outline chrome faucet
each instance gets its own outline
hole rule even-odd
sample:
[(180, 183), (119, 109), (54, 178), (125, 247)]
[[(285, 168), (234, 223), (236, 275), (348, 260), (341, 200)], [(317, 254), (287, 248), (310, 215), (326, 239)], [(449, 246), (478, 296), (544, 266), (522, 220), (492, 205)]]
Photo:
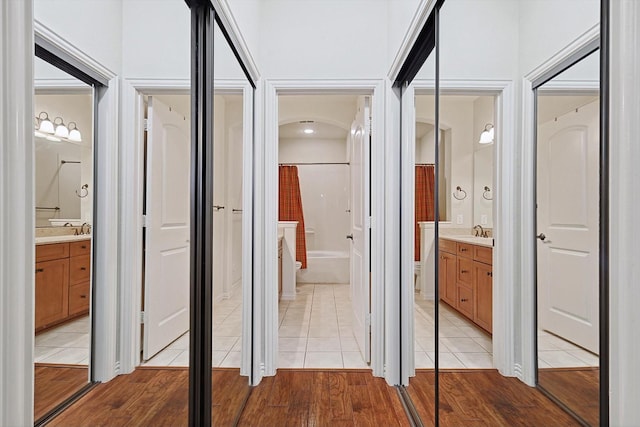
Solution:
[(473, 227), (473, 229), (475, 232), (475, 236), (480, 237), (488, 237), (488, 235), (487, 231), (484, 230), (482, 226), (478, 224)]

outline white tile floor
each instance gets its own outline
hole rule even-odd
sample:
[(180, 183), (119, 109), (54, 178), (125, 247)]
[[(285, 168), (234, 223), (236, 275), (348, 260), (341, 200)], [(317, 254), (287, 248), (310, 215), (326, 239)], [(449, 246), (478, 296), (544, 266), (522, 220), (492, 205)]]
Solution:
[[(231, 298), (219, 301), (214, 304), (213, 333), (213, 367), (240, 367), (241, 359), (241, 339), (242, 301), (241, 292), (237, 291)], [(189, 366), (189, 332), (187, 332), (148, 361), (142, 363), (143, 366)]]
[(70, 322), (48, 330), (35, 336), (34, 361), (37, 363), (58, 364), (79, 365), (88, 365), (89, 361), (90, 338), (89, 333), (90, 327), (89, 316), (85, 316)]
[[(351, 325), (351, 305), (349, 285), (301, 284), (295, 301), (281, 301), (279, 305), (279, 353), (278, 368), (368, 368), (362, 357), (354, 337)], [(492, 342), (490, 336), (447, 305), (440, 303), (440, 368), (492, 368)], [(35, 339), (35, 363), (88, 365), (90, 340), (89, 335), (89, 317), (85, 316), (37, 335)], [(214, 336), (213, 367), (240, 367), (241, 342), (241, 296), (239, 292), (231, 298), (217, 302), (214, 307)], [(538, 331), (539, 368), (574, 367), (586, 367), (599, 366), (597, 356), (558, 337), (543, 331)], [(415, 368), (434, 368), (435, 345), (434, 332), (434, 302), (421, 299), (418, 293), (415, 306)], [(188, 366), (189, 336), (187, 332), (143, 365), (148, 366)]]
[(362, 357), (352, 329), (352, 308), (349, 284), (299, 284), (296, 299), (292, 301), (280, 301), (279, 306), (279, 351), (278, 368), (370, 368)]

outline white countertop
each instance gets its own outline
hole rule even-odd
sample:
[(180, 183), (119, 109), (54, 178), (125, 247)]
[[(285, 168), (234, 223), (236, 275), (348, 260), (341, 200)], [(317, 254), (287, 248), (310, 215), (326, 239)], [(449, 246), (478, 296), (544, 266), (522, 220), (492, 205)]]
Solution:
[(463, 243), (467, 243), (477, 245), (479, 246), (492, 247), (494, 246), (494, 239), (489, 237), (489, 238), (473, 236), (465, 235), (441, 235), (440, 238), (442, 239), (446, 239)]
[(35, 244), (37, 245), (50, 244), (61, 243), (78, 241), (87, 240), (91, 239), (91, 235), (84, 234), (86, 235), (67, 235), (55, 236), (35, 237)]

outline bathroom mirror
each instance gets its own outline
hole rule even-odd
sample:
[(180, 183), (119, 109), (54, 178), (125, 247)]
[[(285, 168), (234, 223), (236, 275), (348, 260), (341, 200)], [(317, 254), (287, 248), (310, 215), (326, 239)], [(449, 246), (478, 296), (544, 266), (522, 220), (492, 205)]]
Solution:
[(45, 418), (66, 400), (83, 389), (90, 382), (91, 340), (91, 323), (90, 310), (92, 277), (93, 171), (93, 120), (94, 114), (93, 87), (79, 80), (36, 56), (34, 62), (34, 86), (35, 206), (36, 227), (35, 235), (35, 324), (34, 357), (34, 418), (37, 422)]
[(536, 116), (537, 176), (536, 180), (537, 228), (537, 386), (586, 425), (599, 425), (600, 362), (599, 281), (599, 154), (600, 144), (599, 51), (595, 51), (535, 89), (537, 103)]

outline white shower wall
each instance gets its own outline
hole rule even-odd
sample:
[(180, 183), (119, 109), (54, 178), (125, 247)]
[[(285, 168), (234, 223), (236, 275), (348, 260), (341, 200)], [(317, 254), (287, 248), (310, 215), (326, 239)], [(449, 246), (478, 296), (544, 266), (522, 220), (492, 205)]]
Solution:
[(299, 164), (303, 163), (346, 163), (346, 139), (320, 139), (310, 138), (296, 139), (282, 138), (279, 144), (279, 162), (298, 164), (298, 169), (307, 241), (307, 251), (330, 251), (347, 252), (349, 248), (349, 242), (346, 237), (350, 229), (349, 198), (350, 186), (350, 170), (347, 164)]

